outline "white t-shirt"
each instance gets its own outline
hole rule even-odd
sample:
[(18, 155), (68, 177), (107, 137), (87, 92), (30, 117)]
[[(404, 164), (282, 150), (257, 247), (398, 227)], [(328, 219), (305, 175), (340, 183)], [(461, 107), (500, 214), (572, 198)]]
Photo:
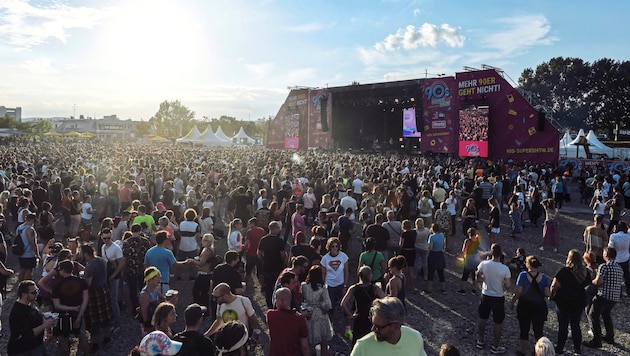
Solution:
[(93, 219), (92, 218), (92, 214), (87, 212), (92, 210), (92, 206), (90, 203), (86, 202), (82, 204), (81, 218), (87, 220)]
[(344, 284), (344, 268), (349, 258), (344, 252), (339, 252), (337, 256), (331, 256), (329, 252), (321, 258), (320, 264), (326, 269), (326, 273), (325, 282), (329, 287), (337, 287)]
[(180, 242), (179, 249), (184, 252), (189, 252), (197, 250), (198, 246), (197, 241), (195, 236), (195, 232), (200, 231), (199, 225), (193, 221), (181, 221), (179, 228), (181, 234), (181, 238)]
[(363, 190), (362, 189), (364, 184), (362, 180), (357, 178), (352, 183), (353, 189), (353, 193), (356, 194), (362, 194), (363, 192)]
[(105, 244), (102, 245), (101, 250), (102, 257), (106, 258), (109, 261), (114, 261), (119, 259), (123, 257), (122, 249), (116, 244), (112, 242), (111, 246), (107, 247), (106, 246)]
[(485, 260), (480, 263), (477, 268), (477, 271), (483, 273), (484, 277), (482, 288), (482, 294), (487, 296), (496, 297), (503, 297), (504, 293), (503, 284), (505, 279), (511, 278), (511, 274), (509, 268), (502, 263), (491, 260)]
[(218, 305), (217, 310), (216, 317), (221, 319), (224, 323), (231, 321), (239, 321), (248, 326), (248, 318), (253, 315), (254, 315), (255, 311), (250, 300), (246, 297), (238, 295), (235, 295), (236, 299), (230, 303), (225, 303)]

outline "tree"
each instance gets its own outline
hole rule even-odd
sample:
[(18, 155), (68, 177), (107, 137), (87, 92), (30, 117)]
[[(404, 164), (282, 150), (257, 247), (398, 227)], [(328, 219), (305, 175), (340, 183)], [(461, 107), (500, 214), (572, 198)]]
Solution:
[(52, 123), (51, 122), (46, 120), (40, 119), (33, 123), (30, 123), (29, 127), (25, 130), (35, 135), (42, 135), (45, 133), (52, 131), (53, 127)]
[(154, 121), (158, 134), (164, 137), (173, 138), (178, 138), (185, 134), (192, 126), (195, 113), (185, 106), (178, 100), (173, 101), (165, 101), (160, 104), (160, 108), (154, 116)]
[(135, 137), (140, 138), (150, 134), (151, 132), (151, 123), (149, 122), (142, 121), (137, 123), (136, 123), (134, 127), (134, 133)]

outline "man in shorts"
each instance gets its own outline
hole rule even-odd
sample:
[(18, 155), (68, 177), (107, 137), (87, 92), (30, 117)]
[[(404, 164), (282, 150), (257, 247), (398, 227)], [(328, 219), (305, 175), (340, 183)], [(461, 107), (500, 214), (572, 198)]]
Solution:
[(505, 289), (509, 288), (511, 284), (511, 274), (509, 268), (500, 261), (503, 254), (500, 245), (494, 243), (491, 247), (491, 259), (483, 261), (477, 266), (477, 279), (482, 282), (482, 298), (478, 310), (480, 318), (478, 328), (479, 337), (475, 346), (479, 349), (484, 349), (485, 345), (485, 332), (486, 324), (492, 311), (494, 324), (493, 343), (490, 352), (494, 354), (501, 354), (505, 352), (505, 347), (499, 345), (502, 333), (502, 325), (505, 318), (504, 295)]

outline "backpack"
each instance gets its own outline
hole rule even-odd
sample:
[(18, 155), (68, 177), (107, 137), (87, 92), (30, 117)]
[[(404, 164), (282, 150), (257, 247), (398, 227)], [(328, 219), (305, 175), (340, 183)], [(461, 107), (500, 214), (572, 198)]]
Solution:
[(431, 213), (431, 208), (427, 198), (422, 198), (419, 203), (419, 212), (422, 214), (427, 214)]
[(24, 230), (25, 232), (25, 228), (21, 229), (21, 232), (19, 228), (18, 227), (17, 233), (12, 243), (12, 253), (17, 256), (19, 256), (23, 255), (25, 251), (25, 247), (24, 242), (21, 235)]

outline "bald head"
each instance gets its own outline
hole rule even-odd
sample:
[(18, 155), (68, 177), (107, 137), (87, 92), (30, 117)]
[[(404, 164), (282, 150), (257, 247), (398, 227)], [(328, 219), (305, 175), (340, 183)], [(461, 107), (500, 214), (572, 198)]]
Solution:
[(231, 293), (231, 291), (230, 286), (226, 283), (219, 283), (213, 290), (213, 294), (217, 294), (222, 295), (226, 294)]
[(292, 298), (291, 291), (287, 288), (283, 288), (285, 287), (279, 289), (275, 292), (276, 304), (277, 309), (290, 309), (291, 307), (291, 296)]

